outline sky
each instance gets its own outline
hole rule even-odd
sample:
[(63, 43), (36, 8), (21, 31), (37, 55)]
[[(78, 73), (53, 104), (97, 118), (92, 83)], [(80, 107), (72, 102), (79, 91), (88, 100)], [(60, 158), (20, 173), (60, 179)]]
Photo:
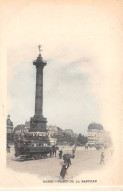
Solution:
[[(79, 69), (81, 66), (81, 61), (77, 61), (70, 63), (62, 63), (54, 59), (50, 60), (51, 59), (47, 60), (47, 65), (44, 69), (44, 89), (43, 110), (43, 114), (47, 119), (49, 124), (55, 125), (60, 127), (64, 129), (68, 129), (68, 128), (72, 129), (77, 132), (78, 131), (86, 131), (89, 123), (93, 121), (99, 121), (99, 108), (95, 98), (91, 90), (91, 86), (88, 82), (88, 75), (83, 73), (79, 73)], [(24, 123), (25, 121), (30, 119), (30, 117), (34, 115), (35, 97), (36, 68), (32, 63), (32, 61), (28, 62), (24, 61), (14, 68), (16, 74), (13, 78), (8, 85), (8, 94), (10, 97), (10, 105), (9, 112), (13, 121), (18, 124)]]
[(36, 70), (33, 61), (37, 58), (38, 54), (37, 45), (42, 44), (42, 58), (47, 61), (47, 65), (44, 69), (44, 91), (43, 116), (47, 118), (49, 124), (55, 125), (60, 127), (63, 129), (73, 129), (74, 132), (86, 134), (88, 125), (92, 122), (102, 123), (106, 129), (113, 126), (110, 126), (108, 120), (118, 117), (119, 95), (119, 91), (121, 90), (120, 77), (121, 68), (120, 63), (122, 56), (120, 51), (122, 46), (121, 39), (121, 34), (120, 23), (121, 13), (117, 8), (119, 6), (118, 2), (109, 8), (109, 4), (94, 4), (82, 1), (81, 6), (80, 4), (58, 3), (58, 1), (50, 3), (41, 3), (41, 1), (25, 1), (25, 4), (21, 7), (9, 4), (7, 12), (8, 16), (3, 24), (4, 28), (4, 36), (6, 36), (7, 52), (7, 86), (8, 112), (11, 116), (14, 126), (25, 123), (25, 121), (30, 119), (34, 114)]

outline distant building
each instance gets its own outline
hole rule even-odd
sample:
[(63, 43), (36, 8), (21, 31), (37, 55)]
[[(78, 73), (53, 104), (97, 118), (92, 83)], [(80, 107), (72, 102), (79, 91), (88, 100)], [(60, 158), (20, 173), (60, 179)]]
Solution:
[(30, 126), (30, 121), (26, 121), (25, 124), (22, 124), (18, 125), (14, 128), (14, 132), (17, 134), (18, 132), (18, 134), (22, 133), (26, 133), (29, 132)]
[(110, 133), (110, 132), (104, 130), (102, 125), (101, 124), (93, 123), (89, 125), (88, 128), (88, 145), (92, 146), (99, 145), (104, 145), (109, 146), (111, 142)]
[(58, 134), (62, 133), (62, 129), (56, 126), (50, 125), (47, 126), (47, 131), (51, 138), (54, 134)]
[(7, 131), (6, 135), (7, 145), (13, 143), (14, 141), (14, 134), (13, 123), (10, 119), (10, 114), (9, 116), (8, 114), (6, 123), (7, 125)]
[(25, 132), (29, 132), (30, 126), (30, 121), (26, 121), (25, 124)]
[(25, 125), (23, 124), (19, 125), (17, 125), (14, 129), (14, 133), (16, 134), (20, 134), (24, 132), (25, 132)]
[(49, 137), (50, 145), (52, 146), (57, 144), (57, 140), (58, 139), (54, 138)]
[(89, 124), (88, 129), (89, 130), (93, 129), (92, 130), (94, 129), (103, 130), (103, 126), (101, 124), (97, 123), (94, 122), (94, 123)]
[(10, 115), (8, 115), (7, 118), (7, 133), (13, 133), (14, 132), (13, 127), (13, 123), (10, 119)]

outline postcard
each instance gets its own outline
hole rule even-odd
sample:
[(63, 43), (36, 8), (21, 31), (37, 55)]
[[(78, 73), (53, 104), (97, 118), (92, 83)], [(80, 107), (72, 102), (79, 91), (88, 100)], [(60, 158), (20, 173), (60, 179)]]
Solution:
[(7, 1), (0, 1), (0, 86), (1, 91), (0, 106), (0, 188), (2, 190), (106, 190), (123, 190), (123, 175), (122, 171), (123, 165), (123, 132), (122, 128), (123, 118), (123, 83), (122, 79), (123, 71), (122, 63), (123, 43), (123, 19), (122, 15), (123, 11), (123, 0), (90, 0), (64, 1), (56, 0), (52, 1), (36, 0), (27, 0), (21, 1), (15, 0)]

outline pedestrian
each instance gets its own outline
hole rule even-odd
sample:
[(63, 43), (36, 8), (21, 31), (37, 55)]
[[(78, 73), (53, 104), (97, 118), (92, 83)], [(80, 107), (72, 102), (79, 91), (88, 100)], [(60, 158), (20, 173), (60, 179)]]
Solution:
[(52, 146), (52, 150), (53, 154), (53, 157), (55, 152), (54, 151), (54, 146)]
[(105, 164), (104, 161), (104, 153), (102, 151), (101, 155), (101, 159), (100, 164), (103, 164), (101, 163)]
[(55, 145), (54, 150), (55, 156), (56, 158), (56, 154), (57, 148)]
[(77, 147), (75, 144), (74, 149), (76, 152), (76, 147)]
[(72, 151), (73, 155), (75, 153), (75, 149), (73, 149)]
[(50, 157), (52, 157), (52, 151), (50, 147)]
[(62, 168), (60, 174), (60, 176), (64, 179), (67, 171), (68, 165), (68, 164), (65, 158), (63, 161)]
[(53, 157), (53, 147), (51, 147), (51, 157)]
[(63, 152), (62, 149), (59, 151), (59, 159), (63, 158), (62, 157)]
[(55, 145), (52, 147), (53, 151), (53, 157), (55, 155), (56, 158), (56, 146)]
[(71, 165), (71, 161), (70, 158), (68, 158), (66, 159), (68, 166), (67, 164), (67, 168)]
[(7, 153), (10, 153), (10, 147), (11, 146), (7, 145)]

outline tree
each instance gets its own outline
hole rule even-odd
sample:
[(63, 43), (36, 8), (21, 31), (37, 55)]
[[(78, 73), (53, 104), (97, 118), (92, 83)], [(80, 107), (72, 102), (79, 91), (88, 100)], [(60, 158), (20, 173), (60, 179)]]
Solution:
[(80, 145), (85, 145), (87, 143), (88, 139), (87, 137), (81, 134), (79, 134), (77, 140), (77, 144)]
[(77, 140), (77, 144), (82, 144), (82, 136), (83, 135), (79, 134)]
[(57, 143), (66, 143), (70, 144), (71, 142), (71, 135), (70, 135), (66, 133), (61, 133), (63, 134), (53, 134), (53, 136), (52, 137), (57, 139)]

